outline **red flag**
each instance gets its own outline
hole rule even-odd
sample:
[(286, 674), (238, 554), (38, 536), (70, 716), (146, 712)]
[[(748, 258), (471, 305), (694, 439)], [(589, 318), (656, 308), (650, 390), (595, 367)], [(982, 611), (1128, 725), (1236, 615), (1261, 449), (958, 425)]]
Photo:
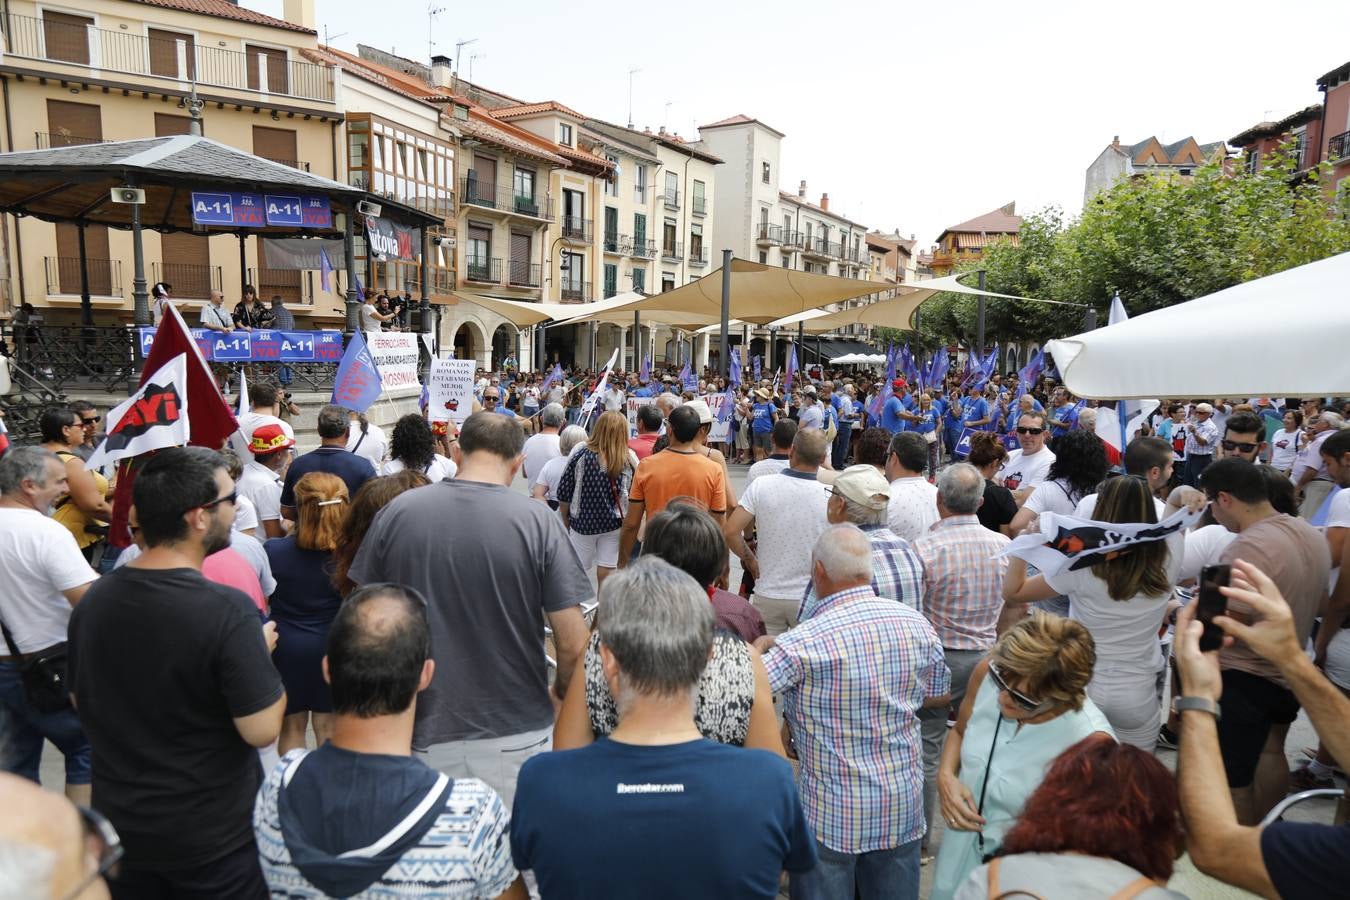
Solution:
[[(239, 427), (234, 414), (221, 394), (215, 377), (177, 309), (168, 303), (166, 314), (157, 330), (143, 366), (139, 386), (177, 355), (186, 353), (187, 373), (187, 402), (191, 427), (190, 445), (219, 449)], [(154, 454), (145, 454), (120, 463), (113, 505), (113, 516), (110, 524), (109, 543), (118, 547), (128, 546), (131, 542), (127, 516), (132, 502), (132, 487), (139, 464)]]

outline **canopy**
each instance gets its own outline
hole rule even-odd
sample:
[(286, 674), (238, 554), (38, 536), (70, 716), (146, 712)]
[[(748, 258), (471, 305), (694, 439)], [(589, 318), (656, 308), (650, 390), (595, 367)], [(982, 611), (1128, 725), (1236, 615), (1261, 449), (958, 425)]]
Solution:
[[(663, 309), (649, 309), (636, 304), (632, 298), (639, 298), (643, 296), (635, 291), (621, 296), (628, 298), (619, 308), (609, 308), (559, 319), (555, 324), (559, 325), (589, 322), (622, 326), (632, 326), (634, 312), (639, 312), (641, 323), (645, 325), (658, 324), (685, 331), (699, 330), (710, 323), (713, 331), (717, 330), (718, 317)], [(574, 311), (580, 307), (573, 305)], [(655, 296), (646, 298), (652, 300)]]
[[(762, 325), (792, 314), (890, 289), (888, 284), (803, 272), (733, 258), (731, 267), (730, 316), (751, 324)], [(699, 327), (721, 321), (722, 270), (718, 269), (689, 284), (636, 301), (615, 311), (639, 309), (645, 319), (652, 310), (681, 314), (687, 324)]]
[(830, 364), (835, 365), (879, 365), (885, 363), (886, 359), (885, 354), (872, 354), (850, 353), (843, 356), (834, 357), (829, 360)]
[(815, 334), (836, 331), (850, 324), (865, 324), (910, 330), (914, 327), (913, 315), (920, 305), (937, 293), (944, 292), (1037, 302), (1032, 299), (980, 290), (960, 283), (957, 274), (918, 283), (896, 285), (897, 296), (861, 306), (834, 311), (809, 310), (779, 319), (769, 324), (781, 327), (795, 326), (801, 322), (803, 332)]
[[(592, 315), (598, 315), (617, 306), (628, 304), (645, 296), (638, 292), (630, 292), (592, 303), (547, 303), (524, 301), (486, 295), (472, 294), (457, 291), (452, 294), (459, 300), (482, 307), (506, 319), (519, 329), (554, 320), (569, 321), (575, 318), (582, 319)], [(631, 312), (627, 320), (631, 323)]]
[(1345, 353), (1344, 338), (1350, 331), (1350, 252), (1225, 289), (1206, 296), (1132, 318), (1121, 323), (1046, 344), (1069, 390), (1086, 398), (1309, 396), (1350, 394), (1350, 354)]

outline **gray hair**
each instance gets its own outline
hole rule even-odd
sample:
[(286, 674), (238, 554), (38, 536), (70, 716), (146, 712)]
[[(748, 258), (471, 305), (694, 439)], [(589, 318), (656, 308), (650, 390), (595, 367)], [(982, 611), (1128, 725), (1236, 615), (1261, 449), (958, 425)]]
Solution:
[(1345, 427), (1345, 419), (1339, 414), (1331, 411), (1325, 410), (1319, 414), (1319, 420), (1324, 421), (1329, 423), (1332, 430), (1338, 430)]
[(844, 517), (847, 523), (858, 526), (870, 526), (886, 524), (888, 516), (888, 511), (885, 507), (875, 510), (855, 502), (842, 494), (834, 494), (844, 503)]
[(560, 453), (564, 456), (568, 456), (576, 445), (588, 441), (588, 436), (584, 428), (578, 425), (570, 425), (561, 431), (559, 438)]
[(977, 468), (968, 463), (957, 463), (943, 470), (939, 476), (937, 485), (938, 493), (947, 509), (955, 514), (975, 514), (982, 500), (985, 485), (983, 476)]
[(607, 578), (600, 593), (601, 613), (598, 629), (601, 641), (619, 663), (621, 695), (615, 697), (621, 715), (632, 693), (669, 697), (694, 690), (705, 668), (713, 645), (714, 613), (706, 592), (693, 577), (658, 557), (645, 555), (626, 568), (617, 571)]
[(836, 582), (855, 581), (870, 583), (872, 564), (871, 546), (866, 534), (853, 524), (836, 524), (827, 528), (817, 541), (812, 552), (813, 570), (816, 563), (822, 565), (830, 579)]
[(548, 403), (540, 412), (540, 422), (543, 427), (555, 428), (563, 425), (566, 420), (566, 414), (562, 405), (558, 403)]
[(1078, 421), (1081, 429), (1088, 431), (1095, 431), (1095, 427), (1098, 413), (1096, 408), (1086, 407), (1078, 412)]
[(13, 447), (0, 460), (0, 495), (11, 495), (20, 492), (23, 481), (30, 480), (41, 487), (47, 484), (48, 466), (51, 461), (59, 462), (59, 458), (51, 451), (38, 445)]
[(330, 404), (322, 407), (317, 416), (317, 430), (321, 439), (330, 439), (344, 438), (348, 435), (350, 424), (350, 416), (348, 408), (336, 405)]
[(667, 391), (659, 395), (656, 399), (656, 404), (662, 411), (664, 417), (668, 418), (671, 411), (681, 406), (683, 402), (681, 397), (673, 393)]

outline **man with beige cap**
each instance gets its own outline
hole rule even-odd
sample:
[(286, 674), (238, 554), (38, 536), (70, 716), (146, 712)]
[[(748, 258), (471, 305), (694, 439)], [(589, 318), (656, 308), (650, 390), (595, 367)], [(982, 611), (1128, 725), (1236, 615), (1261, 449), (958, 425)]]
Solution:
[(1200, 475), (1213, 459), (1216, 447), (1219, 442), (1219, 431), (1212, 419), (1215, 410), (1209, 403), (1201, 402), (1192, 407), (1192, 419), (1185, 424), (1185, 459), (1183, 464), (1182, 481), (1187, 486), (1198, 487)]

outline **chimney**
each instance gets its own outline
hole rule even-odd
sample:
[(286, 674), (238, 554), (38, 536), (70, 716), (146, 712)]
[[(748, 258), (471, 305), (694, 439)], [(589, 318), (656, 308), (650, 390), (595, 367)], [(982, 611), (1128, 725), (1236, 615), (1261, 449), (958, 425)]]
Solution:
[(829, 210), (829, 198), (827, 193), (822, 193), (820, 201), (819, 206), (822, 210), (827, 211)]
[(452, 72), (451, 59), (444, 55), (436, 55), (431, 57), (431, 81), (434, 87), (450, 88), (452, 84)]
[(806, 195), (807, 188), (807, 184), (805, 179), (800, 180), (798, 195), (799, 199), (805, 199)]
[(1114, 135), (1112, 143), (1112, 147), (1115, 149), (1120, 149), (1120, 142), (1119, 135)]
[(282, 10), (284, 19), (291, 24), (314, 30), (316, 26), (315, 4), (314, 0), (283, 0)]
[(665, 136), (667, 132), (665, 127), (667, 126), (663, 125), (659, 127), (658, 135)]

